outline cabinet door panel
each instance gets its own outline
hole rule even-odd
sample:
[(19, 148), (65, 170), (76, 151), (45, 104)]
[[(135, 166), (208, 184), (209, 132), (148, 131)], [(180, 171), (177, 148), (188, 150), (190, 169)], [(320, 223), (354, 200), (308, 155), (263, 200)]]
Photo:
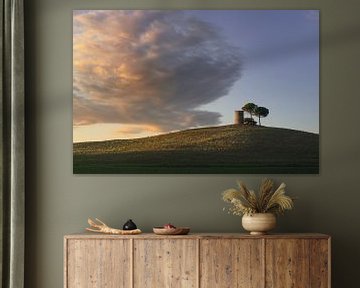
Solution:
[(329, 240), (325, 239), (313, 239), (310, 243), (310, 288), (327, 288), (330, 281), (329, 277), (330, 273), (330, 262)]
[(197, 265), (197, 240), (193, 239), (146, 239), (142, 240), (134, 240), (134, 288), (167, 288), (184, 287), (188, 288), (197, 287), (197, 276), (198, 272)]
[(67, 244), (67, 274), (65, 287), (70, 288), (127, 288), (131, 287), (131, 249), (130, 240), (81, 240), (70, 239)]
[(290, 287), (295, 288), (300, 288), (309, 287), (310, 271), (309, 244), (311, 240), (303, 239), (266, 239), (266, 288), (286, 288)]
[(263, 242), (259, 239), (203, 239), (200, 243), (200, 287), (206, 288), (208, 287), (217, 288), (261, 288), (264, 284)]

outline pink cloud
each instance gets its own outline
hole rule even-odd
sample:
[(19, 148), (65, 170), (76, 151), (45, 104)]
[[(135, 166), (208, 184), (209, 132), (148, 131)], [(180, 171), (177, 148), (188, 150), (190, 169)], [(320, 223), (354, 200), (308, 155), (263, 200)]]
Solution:
[(240, 78), (241, 62), (237, 50), (225, 41), (216, 27), (181, 12), (172, 11), (88, 11), (89, 12), (74, 12), (73, 61), (74, 126), (102, 123), (114, 123), (156, 127), (161, 131), (167, 131), (192, 127), (218, 124), (221, 116), (218, 112), (199, 110), (199, 106), (207, 104), (227, 94), (234, 82)]

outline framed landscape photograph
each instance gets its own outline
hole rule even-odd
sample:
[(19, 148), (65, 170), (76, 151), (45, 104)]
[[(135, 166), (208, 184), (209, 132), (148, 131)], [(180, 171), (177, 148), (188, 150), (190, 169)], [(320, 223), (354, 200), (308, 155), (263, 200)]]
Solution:
[(78, 174), (190, 174), (194, 173), (213, 174), (319, 174), (319, 10), (74, 10), (73, 15), (73, 173)]

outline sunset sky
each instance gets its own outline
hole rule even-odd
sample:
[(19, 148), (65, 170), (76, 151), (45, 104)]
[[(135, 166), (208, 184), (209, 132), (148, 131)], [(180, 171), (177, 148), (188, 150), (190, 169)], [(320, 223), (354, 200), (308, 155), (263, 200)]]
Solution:
[(162, 11), (139, 10), (135, 11), (113, 10), (73, 11), (73, 142), (142, 137), (197, 127), (232, 124), (234, 112), (248, 102), (253, 102), (270, 110), (269, 117), (262, 119), (262, 125), (288, 128), (319, 133), (319, 12), (312, 10), (258, 10), (208, 11), (204, 10)]

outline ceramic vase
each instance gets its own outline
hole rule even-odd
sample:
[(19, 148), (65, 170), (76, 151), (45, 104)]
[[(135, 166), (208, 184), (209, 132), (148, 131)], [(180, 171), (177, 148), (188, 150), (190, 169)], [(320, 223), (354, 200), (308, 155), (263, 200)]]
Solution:
[(248, 215), (243, 215), (242, 220), (242, 225), (245, 230), (249, 231), (251, 235), (262, 235), (275, 228), (276, 224), (276, 218), (274, 214), (272, 213), (254, 213), (256, 214)]

